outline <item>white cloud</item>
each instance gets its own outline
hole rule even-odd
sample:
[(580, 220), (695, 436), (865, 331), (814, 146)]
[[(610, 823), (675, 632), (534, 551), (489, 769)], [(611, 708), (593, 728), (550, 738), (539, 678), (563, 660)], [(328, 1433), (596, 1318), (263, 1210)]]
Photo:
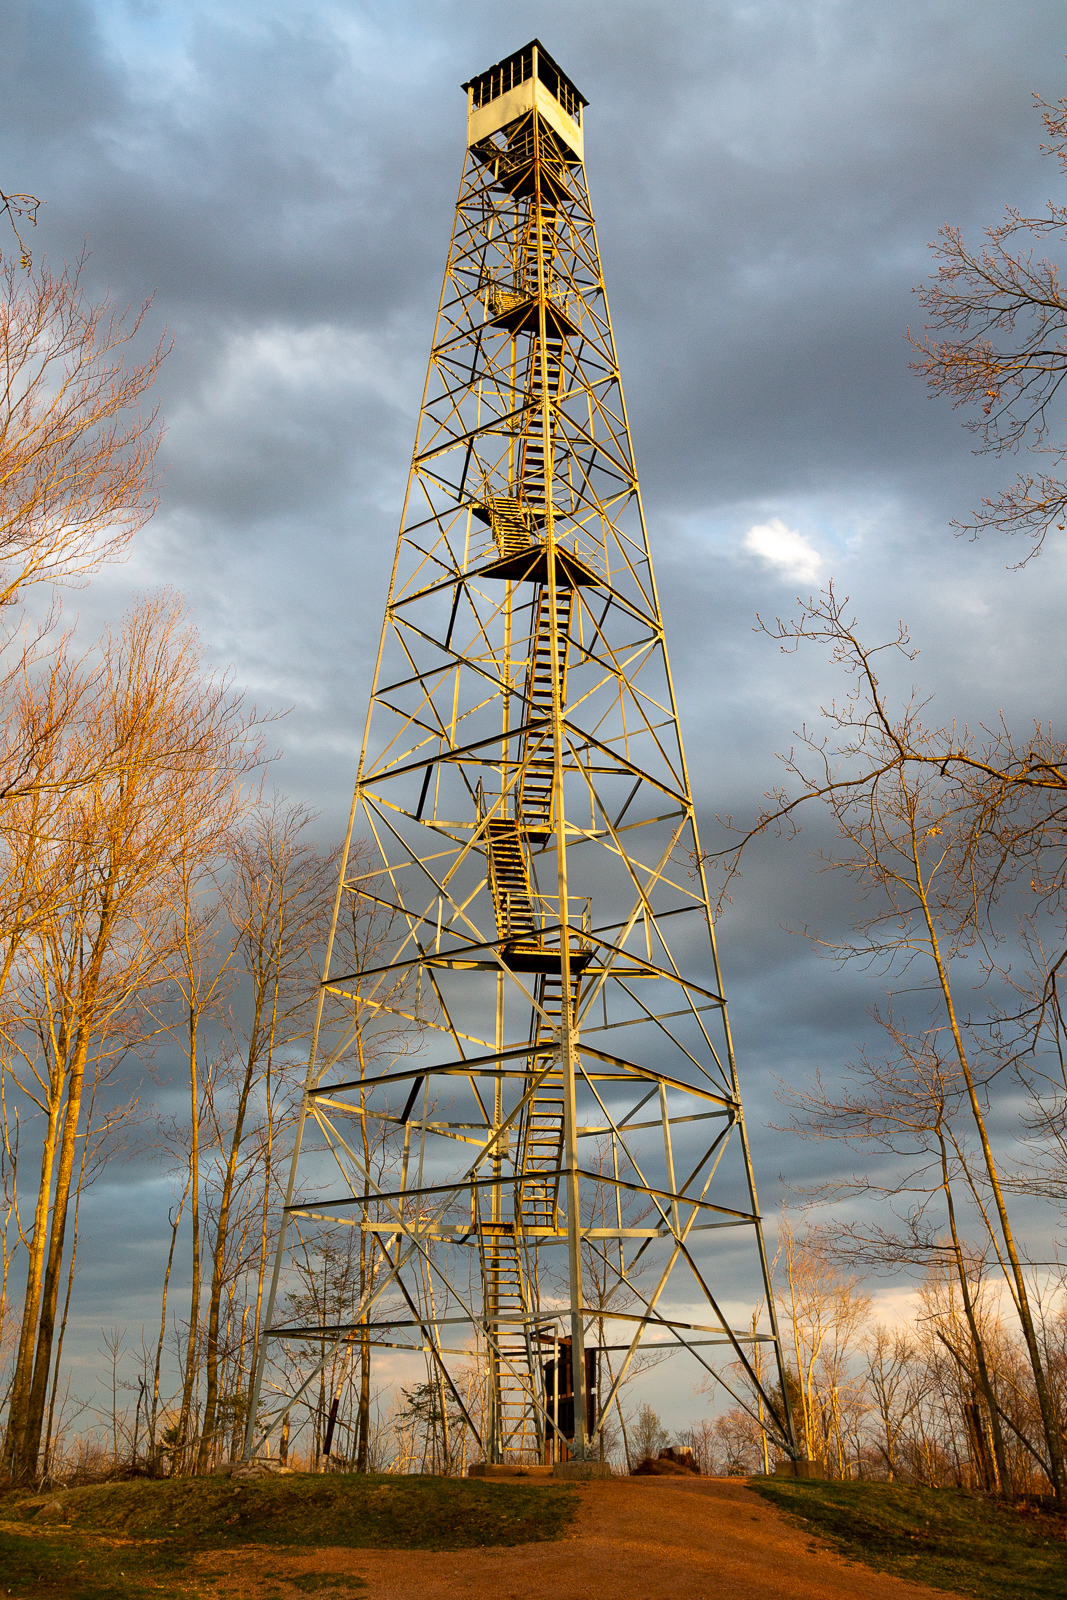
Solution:
[(757, 555), (784, 578), (803, 582), (814, 581), (822, 564), (821, 556), (800, 532), (789, 528), (780, 518), (772, 518), (768, 522), (754, 526), (746, 533), (742, 542), (745, 549)]

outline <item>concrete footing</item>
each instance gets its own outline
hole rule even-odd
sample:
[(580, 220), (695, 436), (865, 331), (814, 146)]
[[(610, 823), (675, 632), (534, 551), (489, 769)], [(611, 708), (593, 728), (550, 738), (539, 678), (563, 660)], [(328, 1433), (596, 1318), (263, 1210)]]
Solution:
[(776, 1464), (774, 1475), (780, 1477), (790, 1477), (802, 1479), (819, 1480), (824, 1479), (824, 1473), (819, 1463), (807, 1458), (799, 1458), (794, 1461), (788, 1458)]
[(613, 1473), (608, 1462), (597, 1460), (585, 1460), (577, 1458), (558, 1463), (551, 1469), (554, 1477), (570, 1479), (586, 1479), (612, 1477)]

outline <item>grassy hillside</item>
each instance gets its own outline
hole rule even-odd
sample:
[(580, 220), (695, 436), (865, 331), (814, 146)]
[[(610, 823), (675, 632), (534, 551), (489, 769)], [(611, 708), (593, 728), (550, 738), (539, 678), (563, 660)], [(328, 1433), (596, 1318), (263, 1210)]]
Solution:
[[(35, 1600), (129, 1600), (146, 1595), (192, 1600), (199, 1590), (189, 1568), (193, 1555), (248, 1544), (293, 1548), (326, 1547), (455, 1550), (474, 1547), (505, 1546), (561, 1537), (578, 1502), (570, 1486), (404, 1477), (398, 1478), (328, 1475), (265, 1479), (238, 1485), (225, 1478), (142, 1481), (77, 1488), (42, 1497), (11, 1493), (0, 1497), (0, 1567), (6, 1592), (34, 1594)], [(347, 1583), (310, 1574), (296, 1582), (297, 1589), (340, 1588)]]
[(899, 1485), (754, 1479), (750, 1487), (849, 1557), (870, 1567), (965, 1596), (980, 1596), (982, 1600), (1063, 1600), (1067, 1594), (1067, 1518), (962, 1495), (955, 1491), (906, 1488)]

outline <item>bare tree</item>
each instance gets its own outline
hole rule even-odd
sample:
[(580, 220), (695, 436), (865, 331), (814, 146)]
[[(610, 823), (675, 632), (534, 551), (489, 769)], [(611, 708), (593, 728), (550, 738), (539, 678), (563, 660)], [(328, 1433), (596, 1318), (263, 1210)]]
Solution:
[[(389, 986), (379, 987), (374, 1007), (362, 1004), (362, 970), (384, 967), (395, 944), (399, 921), (386, 878), (373, 873), (374, 851), (366, 840), (351, 841), (345, 869), (348, 880), (362, 883), (363, 894), (342, 898), (333, 937), (338, 966), (354, 975), (345, 985), (347, 998), (328, 996), (322, 1020), (326, 1036), (345, 1037), (355, 1029), (350, 1048), (339, 1058), (363, 1083), (372, 1067), (384, 1057), (401, 1054), (418, 1040), (426, 1002), (412, 992), (408, 972), (400, 972)], [(383, 1221), (385, 1214), (381, 1205), (369, 1199), (373, 1183), (379, 1188), (404, 1139), (396, 1124), (368, 1116), (365, 1089), (360, 1088), (358, 1140), (362, 1156), (367, 1221)], [(359, 1337), (359, 1395), (355, 1470), (367, 1472), (371, 1443), (372, 1345), (365, 1315)], [(357, 1300), (361, 1302), (386, 1264), (377, 1242), (379, 1234), (359, 1230)], [(442, 1388), (439, 1410), (446, 1429), (450, 1403), (445, 1395), (441, 1359), (430, 1357), (432, 1370), (427, 1379)], [(409, 1022), (401, 1013), (408, 1010), (417, 1019)]]
[[(172, 981), (155, 1013), (187, 1058), (190, 1088), (189, 1115), (159, 1124), (160, 1154), (175, 1170), (191, 1236), (193, 1269), (188, 1322), (179, 1332), (182, 1341), (180, 1397), (163, 1430), (173, 1472), (206, 1472), (230, 1450), (246, 1412), (249, 1371), (261, 1335), (266, 1271), (273, 1258), (279, 1197), (277, 1156), (301, 1100), (308, 1031), (318, 1002), (321, 953), (336, 894), (337, 850), (320, 851), (313, 841), (313, 816), (277, 796), (232, 813), (215, 855), (174, 873), (171, 912), (159, 960)], [(383, 1052), (397, 1053), (419, 1025), (356, 1001), (356, 1028), (351, 998), (330, 996), (324, 1028), (347, 1041), (337, 1064), (363, 1076)], [(322, 1383), (339, 1385), (338, 1405), (357, 1395), (355, 1420), (335, 1423), (347, 1455), (354, 1443), (356, 1470), (367, 1470), (373, 1449), (370, 1329), (344, 1349)], [(347, 1267), (341, 1289), (331, 1282), (339, 1241), (312, 1234), (305, 1242), (312, 1280), (331, 1303), (342, 1293), (357, 1302), (383, 1265), (372, 1236), (342, 1234)], [(395, 936), (395, 914), (364, 873), (366, 893), (334, 932), (353, 969), (375, 965)], [(370, 1183), (381, 1179), (398, 1137), (394, 1119), (362, 1116), (357, 1134)], [(405, 974), (394, 992), (376, 997), (408, 1009)], [(162, 1306), (156, 1369), (167, 1323)], [(359, 869), (361, 845), (350, 852), (350, 869)], [(172, 1217), (172, 1256), (180, 1217)]]
[(847, 1366), (870, 1312), (870, 1298), (858, 1289), (856, 1278), (843, 1276), (825, 1242), (814, 1235), (797, 1238), (787, 1217), (781, 1223), (780, 1278), (785, 1279), (777, 1294), (796, 1375), (806, 1455), (843, 1475), (842, 1405), (849, 1378)]
[[(906, 650), (907, 632), (874, 651), (863, 645), (832, 590), (806, 605), (797, 620), (767, 630), (789, 650), (808, 640), (826, 643), (853, 680), (847, 698), (823, 710), (830, 731), (821, 736), (805, 731), (785, 765), (802, 787), (796, 798), (777, 791), (745, 839), (767, 828), (794, 827), (798, 806), (815, 797), (828, 806), (844, 847), (823, 864), (846, 873), (856, 885), (859, 903), (852, 940), (823, 946), (840, 960), (857, 960), (896, 973), (927, 972), (933, 1001), (923, 1037), (932, 1042), (942, 1035), (980, 1151), (979, 1163), (989, 1205), (966, 1164), (962, 1174), (1006, 1276), (1030, 1361), (1045, 1434), (1049, 1473), (1058, 1502), (1067, 1501), (1061, 1436), (1045, 1368), (1028, 1286), (983, 1108), (983, 1099), (1004, 1063), (997, 1055), (984, 1076), (959, 1014), (953, 983), (953, 962), (977, 945), (984, 953), (997, 935), (989, 917), (1003, 886), (1028, 858), (1048, 859), (1051, 839), (1063, 843), (1060, 815), (1064, 769), (1061, 750), (1050, 760), (1049, 740), (1036, 739), (1026, 750), (1017, 785), (1002, 758), (1014, 749), (1006, 732), (983, 750), (965, 735), (925, 726), (914, 697), (896, 719), (890, 714), (875, 668), (880, 649)], [(1051, 862), (1036, 889), (1054, 902), (1065, 865)]]
[(669, 1431), (665, 1429), (658, 1415), (649, 1404), (643, 1403), (629, 1425), (635, 1459), (639, 1462), (656, 1456), (660, 1450), (668, 1446), (671, 1438)]
[[(1061, 474), (1067, 448), (1056, 413), (1067, 368), (1067, 305), (1057, 264), (1042, 254), (1048, 243), (1067, 235), (1067, 208), (1049, 200), (1040, 214), (1030, 217), (1009, 206), (1002, 223), (985, 231), (985, 243), (976, 250), (967, 245), (957, 227), (941, 227), (933, 252), (939, 266), (934, 279), (916, 291), (930, 321), (926, 338), (912, 341), (921, 355), (913, 368), (925, 377), (933, 393), (950, 397), (955, 406), (977, 407), (979, 414), (965, 424), (979, 439), (979, 451), (999, 455), (1024, 447), (1050, 459), (1051, 470), (1019, 472), (1015, 482), (996, 499), (984, 499), (970, 521), (954, 525), (974, 536), (990, 528), (1030, 539), (1029, 559), (1041, 549), (1050, 530), (1067, 526), (1067, 487)], [(1041, 147), (1067, 171), (1067, 98), (1052, 105), (1035, 96), (1050, 141)]]
[(881, 1436), (878, 1441), (890, 1482), (895, 1481), (899, 1470), (899, 1442), (903, 1431), (920, 1401), (921, 1391), (915, 1380), (916, 1345), (908, 1330), (900, 1328), (890, 1329), (878, 1322), (869, 1331), (865, 1342), (866, 1378), (879, 1421)]
[(209, 1026), (220, 1027), (237, 980), (237, 943), (223, 938), (227, 908), (225, 873), (233, 831), (249, 807), (249, 797), (237, 785), (218, 796), (214, 815), (204, 816), (198, 829), (178, 828), (169, 883), (170, 906), (162, 925), (157, 957), (167, 976), (156, 1015), (159, 1024), (184, 1051), (189, 1085), (189, 1115), (160, 1129), (164, 1159), (177, 1153), (184, 1172), (181, 1203), (172, 1224), (171, 1249), (163, 1285), (160, 1329), (155, 1366), (153, 1428), (158, 1407), (158, 1382), (166, 1331), (166, 1297), (179, 1224), (187, 1199), (190, 1208), (191, 1276), (181, 1404), (173, 1437), (172, 1468), (180, 1469), (190, 1443), (201, 1331), (202, 1271), (202, 1215), (201, 1142), (205, 1123), (210, 1121), (217, 1054), (206, 1047), (205, 1031)]
[(144, 362), (128, 363), (126, 352), (141, 330), (147, 306), (132, 318), (108, 300), (92, 302), (81, 285), (82, 262), (56, 276), (42, 266), (20, 275), (13, 265), (0, 272), (0, 599), (7, 604), (29, 583), (75, 583), (121, 552), (155, 509), (153, 463), (160, 436), (155, 412), (141, 417), (136, 409), (153, 382), (167, 347), (161, 342)]
[[(346, 880), (361, 884), (359, 896), (329, 897), (337, 912), (332, 934), (335, 962), (349, 972), (345, 979), (322, 996), (319, 1059), (362, 1083), (376, 1063), (399, 1056), (416, 1046), (434, 1000), (421, 992), (408, 967), (400, 969), (386, 985), (376, 976), (366, 984), (373, 996), (364, 995), (363, 970), (387, 967), (391, 951), (406, 929), (385, 878), (370, 865), (376, 853), (365, 840), (350, 843), (346, 867)], [(369, 1110), (365, 1092), (361, 1089), (355, 1130), (347, 1154), (361, 1174), (368, 1223), (389, 1220), (388, 1203), (372, 1199), (376, 1189), (397, 1187), (384, 1181), (386, 1172), (399, 1164), (406, 1137), (396, 1115), (400, 1105)], [(365, 1315), (358, 1336), (359, 1394), (356, 1471), (368, 1470), (371, 1448), (372, 1341)], [(360, 1229), (356, 1256), (358, 1271), (351, 1300), (357, 1304), (372, 1290), (378, 1274), (394, 1267), (380, 1232)], [(438, 1409), (442, 1426), (447, 1430), (456, 1394), (439, 1349), (427, 1350), (427, 1382), (441, 1389)], [(327, 1230), (303, 1241), (307, 1250), (347, 1260), (349, 1248)], [(441, 1280), (434, 1277), (432, 1244), (422, 1258), (425, 1295), (450, 1297)], [(324, 1136), (320, 1148), (336, 1159), (335, 1133), (319, 1109), (312, 1106), (310, 1116)], [(398, 1416), (401, 1442), (412, 1439), (413, 1417), (402, 1409)], [(355, 1369), (354, 1351), (345, 1351), (345, 1384)], [(352, 1182), (352, 1174), (342, 1166), (343, 1182)], [(323, 934), (331, 922), (327, 915), (322, 921)]]
[(6, 216), (19, 248), (19, 259), (22, 269), (28, 269), (33, 262), (20, 230), (20, 224), (25, 225), (36, 226), (38, 211), (41, 203), (39, 199), (31, 194), (19, 192), (7, 192), (0, 190), (0, 215)]
[[(196, 1470), (206, 1472), (212, 1455), (220, 1388), (220, 1316), (224, 1286), (233, 1269), (228, 1255), (234, 1218), (234, 1205), (254, 1095), (260, 1094), (269, 1113), (274, 1092), (273, 1078), (293, 1047), (306, 1034), (313, 1012), (325, 919), (332, 900), (336, 869), (334, 855), (323, 856), (304, 838), (311, 818), (305, 808), (276, 800), (258, 811), (232, 842), (232, 920), (245, 989), (234, 1045), (227, 1055), (229, 1085), (224, 1096), (217, 1084), (211, 1106), (221, 1155), (204, 1346), (205, 1397)], [(257, 1333), (267, 1255), (266, 1225), (273, 1133), (267, 1116), (268, 1140), (263, 1149), (261, 1230), (252, 1347)]]
[[(11, 1396), (4, 1460), (6, 1472), (18, 1481), (36, 1475), (53, 1345), (56, 1313), (88, 1063), (126, 1045), (144, 992), (160, 976), (157, 933), (168, 906), (165, 890), (179, 821), (188, 828), (214, 815), (218, 793), (227, 791), (259, 757), (247, 714), (224, 683), (213, 682), (202, 673), (199, 644), (173, 595), (142, 601), (102, 647), (102, 672), (66, 743), (125, 752), (109, 778), (69, 794), (50, 852), (35, 851), (34, 876), (63, 884), (63, 894), (41, 893), (46, 915), (25, 942), (23, 961), (28, 980), (14, 1026), (38, 1040), (40, 1103), (45, 1119), (37, 1209), (30, 1241), (26, 1297)], [(38, 798), (31, 792), (22, 803), (32, 807)]]
[(110, 1078), (119, 1061), (113, 1053), (93, 1061), (78, 1170), (73, 1183), (73, 1209), (66, 1269), (66, 1286), (55, 1346), (50, 1393), (42, 1453), (41, 1476), (46, 1480), (50, 1473), (52, 1445), (60, 1383), (63, 1351), (77, 1263), (82, 1200), (97, 1178), (119, 1153), (127, 1150), (135, 1132), (145, 1115), (136, 1096), (122, 1104), (111, 1104), (98, 1114), (98, 1100), (102, 1100)]
[[(892, 1223), (845, 1222), (827, 1227), (821, 1236), (837, 1260), (870, 1269), (898, 1271), (901, 1267), (941, 1265), (956, 1273), (968, 1329), (967, 1343), (990, 1418), (998, 1486), (1007, 1494), (1010, 1485), (997, 1400), (974, 1307), (973, 1282), (984, 1261), (968, 1250), (959, 1232), (953, 1182), (962, 1176), (965, 1188), (977, 1189), (970, 1155), (956, 1126), (966, 1090), (959, 1070), (942, 1058), (938, 1045), (938, 1027), (916, 1038), (907, 1033), (892, 1012), (872, 1012), (893, 1041), (893, 1052), (886, 1060), (862, 1054), (843, 1085), (831, 1093), (819, 1073), (809, 1089), (782, 1088), (779, 1095), (796, 1111), (790, 1131), (815, 1139), (837, 1138), (852, 1147), (881, 1149), (899, 1163), (885, 1176), (874, 1176), (868, 1171), (804, 1190), (810, 1200), (877, 1199), (881, 1215), (887, 1200)], [(886, 1413), (883, 1351), (879, 1348), (877, 1399), (884, 1420)], [(901, 1216), (894, 1207), (903, 1200), (906, 1208)]]

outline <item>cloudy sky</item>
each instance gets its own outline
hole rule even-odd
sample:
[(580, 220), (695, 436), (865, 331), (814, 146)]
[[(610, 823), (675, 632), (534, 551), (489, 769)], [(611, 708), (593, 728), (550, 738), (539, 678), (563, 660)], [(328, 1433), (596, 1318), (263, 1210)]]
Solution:
[[(949, 525), (1013, 470), (974, 456), (958, 416), (909, 373), (905, 331), (923, 320), (911, 290), (930, 270), (928, 243), (947, 220), (975, 239), (1009, 202), (1027, 210), (1063, 188), (1031, 99), (1067, 94), (1067, 16), (1054, 0), (657, 0), (514, 0), (506, 7), (483, 0), (211, 0), (3, 0), (2, 184), (45, 200), (32, 248), (55, 265), (89, 247), (89, 286), (136, 303), (154, 295), (149, 327), (175, 340), (158, 387), (168, 425), (163, 506), (132, 557), (69, 602), (90, 629), (119, 612), (131, 592), (166, 581), (185, 589), (214, 660), (264, 704), (288, 708), (277, 784), (321, 811), (324, 838), (343, 827), (464, 145), (466, 77), (538, 35), (587, 96), (586, 159), (698, 801), (709, 829), (717, 812), (749, 815), (776, 774), (775, 753), (833, 690), (825, 661), (782, 654), (752, 626), (833, 577), (873, 639), (906, 618), (923, 653), (911, 671), (960, 720), (1057, 716), (1064, 663), (1067, 545), (1018, 573), (1006, 543), (958, 541)], [(839, 1067), (873, 1028), (865, 1012), (878, 983), (820, 962), (787, 925), (841, 926), (844, 887), (812, 873), (808, 835), (755, 857), (720, 928), (764, 1206), (777, 1207), (786, 1181), (851, 1161), (774, 1132), (773, 1075)], [(147, 1317), (166, 1203), (162, 1190), (132, 1170), (93, 1196), (95, 1236), (80, 1287), (82, 1328)], [(1051, 1248), (1055, 1219), (1036, 1214), (1028, 1240), (1039, 1255)], [(117, 1222), (144, 1181), (136, 1238)]]

